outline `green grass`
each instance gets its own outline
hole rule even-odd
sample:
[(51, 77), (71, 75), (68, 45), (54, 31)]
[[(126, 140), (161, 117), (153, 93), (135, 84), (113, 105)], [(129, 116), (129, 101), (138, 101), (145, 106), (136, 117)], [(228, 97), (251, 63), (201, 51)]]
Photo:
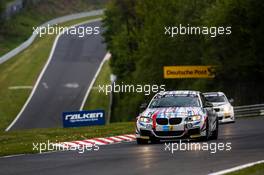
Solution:
[(229, 173), (226, 175), (250, 175), (248, 174), (253, 175), (263, 175), (264, 173), (264, 163), (260, 164), (258, 164), (251, 167), (240, 170), (235, 172)]
[(115, 123), (103, 126), (79, 127), (81, 128), (69, 128), (47, 129), (38, 129), (26, 130), (16, 131), (4, 132), (0, 133), (0, 156), (19, 154), (26, 153), (37, 153), (39, 152), (33, 149), (33, 143), (37, 143), (58, 142), (79, 140), (83, 140), (91, 138), (100, 137), (105, 137), (118, 135), (134, 133), (134, 122), (126, 122), (124, 123)]
[[(44, 37), (38, 38), (33, 42), (31, 46), (10, 60), (0, 65), (0, 119), (0, 130), (4, 130), (12, 121), (16, 116), (26, 101), (30, 93), (31, 89), (21, 90), (9, 90), (8, 88), (11, 86), (33, 86), (40, 72), (48, 58), (54, 41), (56, 36), (54, 35), (47, 35)], [(74, 20), (60, 25), (62, 26), (70, 26), (78, 23), (83, 22), (96, 17), (88, 17), (80, 19)]]
[(99, 92), (98, 86), (101, 85), (106, 85), (110, 84), (110, 77), (111, 71), (109, 63), (109, 61), (106, 61), (102, 67), (102, 68), (95, 82), (92, 90), (91, 90), (84, 107), (85, 110), (96, 109), (103, 109), (105, 112), (105, 116), (108, 116), (109, 104), (109, 96), (102, 92)]

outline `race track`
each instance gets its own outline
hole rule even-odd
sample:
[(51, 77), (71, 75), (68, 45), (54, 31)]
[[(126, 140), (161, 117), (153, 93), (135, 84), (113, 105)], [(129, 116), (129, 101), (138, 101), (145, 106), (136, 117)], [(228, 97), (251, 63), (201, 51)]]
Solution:
[[(88, 88), (98, 68), (106, 53), (105, 44), (103, 43), (103, 39), (101, 35), (85, 35), (85, 37), (81, 38), (76, 35), (69, 35), (63, 34), (59, 39), (55, 48), (54, 53), (48, 66), (40, 80), (32, 97), (19, 117), (10, 130), (35, 128), (39, 128), (62, 127), (62, 113), (69, 111), (78, 111), (80, 108)], [(83, 26), (101, 26), (100, 21), (86, 24)]]
[[(246, 163), (264, 159), (264, 141), (263, 137), (264, 133), (264, 117), (238, 119), (236, 123), (232, 124), (225, 124), (220, 126), (218, 143), (225, 143), (230, 142), (232, 149), (229, 151), (218, 151), (214, 154), (209, 151), (196, 150), (188, 151), (177, 151), (173, 154), (165, 149), (165, 143), (144, 145), (138, 145), (134, 142), (116, 144), (101, 146), (99, 151), (88, 151), (82, 154), (75, 151), (56, 152), (41, 154), (32, 154), (0, 158), (1, 175), (28, 175), (43, 174), (56, 175), (60, 174), (67, 175), (85, 175), (89, 174), (102, 175), (122, 175), (149, 174), (153, 175), (190, 174), (206, 174), (229, 168)], [(62, 35), (59, 39), (50, 62), (39, 82), (33, 95), (29, 102), (11, 129), (12, 130), (34, 128), (62, 127), (62, 112), (79, 110), (88, 88), (98, 68), (106, 53), (105, 45), (102, 43), (103, 39), (101, 35), (90, 35), (80, 39), (76, 36)], [(100, 26), (101, 22), (94, 22), (85, 25), (94, 26)], [(211, 141), (208, 143), (213, 143), (216, 141)]]
[[(72, 151), (43, 154), (27, 155), (5, 158), (0, 158), (1, 171), (1, 175), (16, 175), (18, 174), (23, 175), (48, 174), (53, 175), (64, 174), (85, 175), (89, 174), (93, 175), (121, 175), (149, 174), (153, 175), (190, 174), (206, 174), (250, 162), (264, 159), (264, 141), (263, 137), (264, 133), (264, 117), (258, 117), (256, 118), (250, 118), (238, 119), (236, 123), (221, 125), (219, 138), (216, 142), (231, 142), (232, 146), (231, 151), (221, 151), (213, 154), (208, 151), (178, 151), (173, 154), (164, 150), (164, 143), (152, 145), (138, 145), (134, 142), (111, 145), (101, 146), (99, 151), (95, 152), (87, 152), (82, 154)], [(215, 142), (210, 140), (210, 143)]]

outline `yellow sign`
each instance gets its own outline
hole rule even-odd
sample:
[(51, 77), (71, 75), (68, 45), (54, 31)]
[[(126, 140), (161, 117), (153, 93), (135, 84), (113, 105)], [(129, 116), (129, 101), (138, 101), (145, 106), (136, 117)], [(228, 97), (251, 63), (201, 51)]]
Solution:
[(164, 78), (168, 79), (171, 78), (214, 78), (215, 76), (215, 70), (213, 66), (164, 66)]

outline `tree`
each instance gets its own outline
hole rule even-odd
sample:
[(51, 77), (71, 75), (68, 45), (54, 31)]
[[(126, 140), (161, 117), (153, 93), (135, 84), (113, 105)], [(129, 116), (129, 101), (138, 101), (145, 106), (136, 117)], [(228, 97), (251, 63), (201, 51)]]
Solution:
[[(264, 96), (258, 94), (263, 94), (261, 90), (264, 87), (259, 80), (264, 80), (262, 43), (263, 39), (263, 15), (264, 10), (262, 2), (257, 0), (157, 0), (127, 0), (123, 1), (119, 0), (114, 0), (107, 9), (104, 24), (106, 28), (105, 37), (107, 45), (113, 56), (111, 63), (112, 70), (117, 74), (119, 83), (123, 82), (130, 84), (165, 84), (167, 89), (192, 89), (204, 91), (225, 91), (230, 97), (234, 97), (238, 104), (253, 103), (263, 102)], [(199, 80), (195, 79), (181, 80), (167, 80), (163, 78), (163, 66), (168, 65), (213, 65), (217, 66), (217, 76), (215, 80)], [(192, 26), (223, 27), (232, 26), (232, 35), (220, 35), (214, 38), (204, 35), (179, 35), (173, 38), (164, 34), (164, 27), (169, 26), (178, 26), (179, 24)], [(116, 95), (116, 100), (114, 110), (114, 116), (136, 116), (139, 104), (144, 100), (148, 101), (150, 97), (140, 94), (122, 93)], [(125, 118), (115, 118), (114, 120), (122, 121)], [(253, 93), (246, 93), (250, 89)]]
[(3, 1), (0, 1), (0, 24), (3, 20), (3, 12), (5, 8), (4, 9), (5, 5)]
[[(123, 82), (131, 84), (166, 84), (168, 89), (179, 87), (186, 85), (185, 81), (167, 81), (163, 79), (163, 66), (167, 65), (184, 64), (188, 64), (193, 63), (200, 64), (202, 52), (201, 47), (201, 36), (193, 37), (181, 36), (174, 38), (164, 35), (164, 27), (176, 25), (181, 23), (186, 24), (190, 23), (197, 24), (201, 15), (207, 6), (209, 1), (182, 1), (155, 0), (151, 1), (145, 0), (138, 1), (130, 0), (123, 1), (119, 0), (115, 0), (108, 6), (104, 23), (106, 30), (104, 35), (108, 48), (112, 54), (111, 65), (112, 69), (117, 76), (120, 83)], [(116, 95), (116, 101), (114, 111), (114, 115), (119, 116), (135, 116), (140, 102), (147, 100), (151, 97), (140, 94), (121, 94)]]
[[(215, 39), (207, 39), (205, 45), (206, 50), (204, 53), (205, 62), (211, 64), (218, 64), (218, 75), (216, 80), (213, 84), (216, 89), (220, 89), (227, 92), (231, 96), (237, 99), (237, 104), (247, 104), (264, 102), (262, 101), (264, 97), (262, 94), (263, 84), (259, 81), (264, 79), (264, 73), (263, 69), (264, 63), (264, 55), (262, 49), (262, 42), (264, 38), (262, 31), (264, 31), (264, 21), (262, 17), (264, 14), (264, 6), (263, 2), (256, 0), (230, 0), (226, 1), (217, 1), (214, 7), (210, 8), (203, 18), (206, 25), (217, 26), (232, 26), (232, 34), (229, 36), (222, 36)], [(247, 91), (253, 91), (253, 94)]]

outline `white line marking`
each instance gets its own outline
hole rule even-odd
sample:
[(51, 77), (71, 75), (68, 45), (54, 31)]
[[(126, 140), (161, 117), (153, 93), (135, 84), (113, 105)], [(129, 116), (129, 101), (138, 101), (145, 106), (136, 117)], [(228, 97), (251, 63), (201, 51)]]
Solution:
[(8, 87), (9, 90), (13, 90), (26, 89), (31, 89), (34, 87), (32, 86), (12, 86)]
[(85, 141), (89, 141), (94, 143), (98, 145), (105, 145), (105, 143), (91, 139)]
[(109, 140), (106, 138), (97, 138), (97, 140), (104, 142), (106, 142), (108, 144), (114, 143), (114, 141), (110, 140)]
[(85, 103), (88, 97), (91, 90), (92, 89), (97, 77), (99, 74), (101, 70), (103, 65), (105, 62), (106, 61), (110, 59), (111, 55), (109, 52), (105, 55), (105, 56), (103, 60), (101, 62), (99, 68), (98, 68), (96, 73), (91, 82), (88, 89), (87, 90), (87, 91), (81, 105), (80, 110), (80, 111), (83, 110)]
[(118, 138), (114, 136), (112, 137), (108, 137), (118, 142), (121, 142), (123, 140), (119, 138)]
[(240, 170), (246, 168), (259, 164), (264, 163), (264, 160), (259, 160), (261, 161), (258, 161), (242, 165), (238, 166), (228, 169), (219, 171), (214, 173), (210, 173), (209, 175), (221, 175), (232, 172)]
[(98, 138), (101, 140), (107, 142), (111, 144), (112, 143), (114, 143), (114, 141), (107, 138)]
[(1, 158), (7, 158), (16, 157), (24, 155), (27, 155), (25, 154), (18, 154), (16, 155), (11, 155), (0, 157)]
[(46, 90), (47, 89), (49, 88), (47, 83), (45, 82), (43, 82), (42, 84)]
[[(35, 84), (33, 89), (31, 93), (26, 102), (22, 108), (19, 113), (9, 126), (7, 127), (5, 131), (9, 131), (11, 128), (16, 122), (22, 114), (33, 96), (39, 84), (41, 79), (45, 72), (49, 64), (53, 57), (54, 52), (57, 45), (58, 41), (60, 37), (64, 33), (60, 33), (56, 38), (53, 44), (53, 46), (47, 62), (46, 63), (39, 76), (36, 83)], [(100, 19), (102, 18), (98, 18), (93, 20), (88, 20), (88, 21), (77, 24), (70, 27), (69, 28), (77, 26), (94, 22), (102, 20)]]
[(77, 83), (68, 83), (64, 85), (64, 87), (69, 88), (79, 88), (79, 84)]
[(133, 134), (127, 134), (129, 135), (125, 135), (123, 136), (127, 136), (135, 138), (137, 137)]
[(134, 139), (124, 136), (118, 136), (118, 137), (123, 139), (126, 140), (132, 140)]
[(56, 38), (54, 43), (49, 57), (48, 60), (45, 65), (40, 74), (30, 95), (26, 102), (17, 116), (12, 122), (6, 129), (5, 131), (9, 131), (10, 129), (16, 122), (24, 111), (26, 107), (30, 101), (34, 94), (41, 79), (51, 60), (57, 44), (58, 40), (60, 36), (59, 34)]

